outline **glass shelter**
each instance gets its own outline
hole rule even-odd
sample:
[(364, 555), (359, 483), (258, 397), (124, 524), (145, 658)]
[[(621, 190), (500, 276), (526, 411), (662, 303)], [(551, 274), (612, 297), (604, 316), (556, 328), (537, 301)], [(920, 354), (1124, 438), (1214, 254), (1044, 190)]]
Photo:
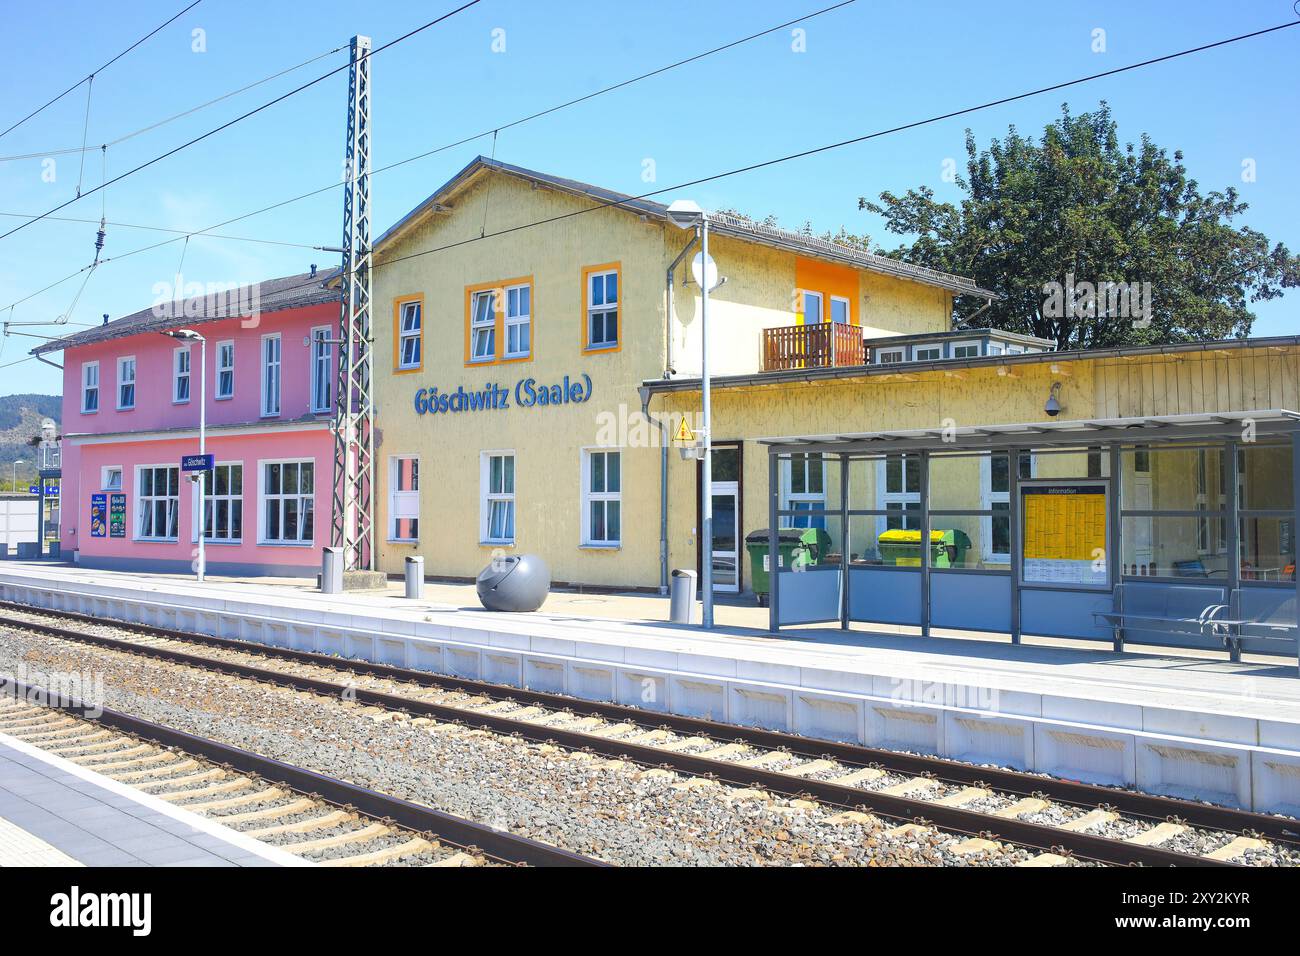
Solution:
[[(1140, 644), (1225, 649), (1235, 661), (1242, 652), (1297, 654), (1297, 503), (1300, 499), (1300, 414), (1271, 411), (1068, 421), (769, 439), (769, 566), (777, 568), (770, 597), (770, 628), (819, 623), (895, 625), (922, 635), (969, 631), (1008, 634), (1016, 644), (1026, 635)], [(822, 528), (821, 544), (787, 563), (779, 556), (777, 528)]]

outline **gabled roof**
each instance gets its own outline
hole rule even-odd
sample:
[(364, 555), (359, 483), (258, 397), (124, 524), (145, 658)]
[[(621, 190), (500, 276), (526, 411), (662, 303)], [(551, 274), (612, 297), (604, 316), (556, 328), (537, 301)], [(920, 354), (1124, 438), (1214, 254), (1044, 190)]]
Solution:
[[(728, 214), (708, 213), (711, 233), (782, 249), (787, 251), (875, 272), (944, 289), (955, 294), (969, 294), (991, 299), (999, 298), (998, 294), (978, 287), (974, 280), (933, 270), (884, 256), (865, 252), (827, 240), (757, 223)], [(479, 175), (491, 171), (626, 211), (635, 215), (667, 221), (667, 205), (647, 199), (636, 197), (579, 181), (543, 173), (479, 156), (382, 234), (372, 245), (376, 252), (430, 213), (444, 211), (451, 197)]]
[(43, 344), (31, 350), (34, 355), (78, 347), (135, 335), (203, 324), (243, 316), (248, 302), (255, 302), (260, 315), (325, 303), (341, 301), (339, 290), (324, 288), (329, 274), (319, 271), (314, 275), (305, 273), (268, 280), (213, 295), (193, 297), (174, 309), (157, 311), (151, 307), (92, 328), (83, 330)]

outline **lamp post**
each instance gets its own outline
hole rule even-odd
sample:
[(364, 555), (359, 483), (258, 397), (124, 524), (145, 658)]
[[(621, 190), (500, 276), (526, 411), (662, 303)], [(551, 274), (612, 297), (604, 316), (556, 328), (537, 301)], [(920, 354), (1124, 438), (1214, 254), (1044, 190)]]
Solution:
[(693, 275), (701, 290), (701, 339), (702, 447), (700, 451), (702, 466), (701, 553), (702, 627), (710, 630), (714, 623), (713, 576), (713, 517), (711, 451), (711, 391), (709, 367), (709, 335), (708, 316), (709, 292), (716, 286), (717, 270), (708, 252), (709, 236), (709, 218), (698, 204), (690, 200), (676, 200), (668, 207), (667, 216), (679, 228), (697, 231), (701, 242), (701, 250), (692, 263)]
[(27, 463), (23, 460), (17, 460), (12, 463), (13, 467), (11, 483), (11, 487), (14, 492), (18, 491), (16, 480), (17, 465)]
[[(172, 338), (184, 341), (197, 341), (200, 345), (200, 386), (198, 394), (200, 455), (206, 455), (206, 338), (191, 329), (181, 329), (162, 333)], [(205, 500), (206, 492), (206, 471), (195, 472), (191, 480), (198, 483), (198, 502), (197, 506), (198, 524), (198, 552), (196, 574), (198, 583), (205, 582), (206, 566), (206, 554), (205, 550), (206, 528)]]

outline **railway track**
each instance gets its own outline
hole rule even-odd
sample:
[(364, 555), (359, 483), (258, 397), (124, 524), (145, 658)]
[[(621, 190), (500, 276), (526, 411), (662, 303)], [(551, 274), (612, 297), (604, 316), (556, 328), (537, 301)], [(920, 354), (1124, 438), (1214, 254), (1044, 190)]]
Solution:
[[(998, 840), (1042, 851), (1031, 863), (1046, 866), (1068, 863), (1070, 856), (1106, 864), (1221, 866), (1251, 861), (1272, 843), (1293, 852), (1300, 847), (1300, 822), (1286, 818), (931, 757), (833, 742), (602, 703), (321, 654), (1, 603), (9, 623), (49, 636), (330, 696), (342, 695), (373, 708), (376, 719), (421, 717), (463, 724), (688, 775), (701, 787), (717, 783), (818, 801), (840, 809), (846, 821), (865, 813), (900, 821), (894, 832), (931, 826), (968, 835), (963, 852), (979, 853), (993, 848)], [(50, 621), (74, 622), (84, 629), (65, 627)], [(114, 634), (85, 632), (85, 626)]]
[(288, 853), (325, 867), (532, 865), (541, 866), (604, 866), (601, 862), (519, 836), (499, 832), (412, 802), (126, 714), (51, 695), (41, 688), (16, 683), (0, 700), (0, 732)]

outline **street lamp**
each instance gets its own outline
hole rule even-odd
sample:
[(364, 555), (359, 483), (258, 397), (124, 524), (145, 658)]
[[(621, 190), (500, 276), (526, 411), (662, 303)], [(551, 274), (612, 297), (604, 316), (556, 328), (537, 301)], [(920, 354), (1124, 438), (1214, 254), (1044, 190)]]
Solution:
[(701, 340), (702, 440), (701, 456), (702, 466), (702, 542), (700, 551), (702, 558), (702, 627), (710, 630), (714, 623), (713, 578), (713, 516), (711, 450), (711, 390), (709, 368), (708, 308), (710, 291), (717, 286), (717, 269), (708, 252), (709, 222), (706, 214), (698, 204), (690, 200), (676, 200), (667, 209), (668, 220), (681, 229), (698, 231), (702, 248), (691, 264), (693, 275), (701, 290)]
[(16, 476), (17, 466), (26, 463), (24, 460), (17, 460), (13, 462), (13, 472), (11, 482), (11, 487), (14, 492), (18, 491)]
[[(189, 328), (161, 333), (167, 336), (181, 341), (196, 341), (200, 343), (200, 384), (198, 400), (200, 421), (199, 425), (200, 455), (206, 455), (206, 338)], [(190, 479), (198, 484), (198, 539), (197, 582), (205, 582), (206, 566), (205, 538), (206, 540), (205, 487), (206, 471), (199, 471)]]

